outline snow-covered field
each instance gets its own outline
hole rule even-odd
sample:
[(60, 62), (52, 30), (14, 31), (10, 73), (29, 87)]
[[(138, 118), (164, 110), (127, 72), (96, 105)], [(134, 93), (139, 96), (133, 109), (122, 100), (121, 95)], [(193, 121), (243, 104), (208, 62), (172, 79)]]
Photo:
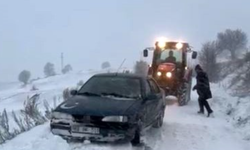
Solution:
[[(53, 101), (53, 97), (57, 96), (61, 97), (62, 96), (62, 92), (65, 88), (72, 87), (76, 87), (78, 82), (81, 80), (85, 82), (87, 79), (96, 73), (98, 73), (98, 71), (82, 71), (80, 72), (76, 72), (64, 75), (59, 75), (52, 77), (40, 79), (36, 81), (33, 82), (25, 87), (22, 87), (21, 83), (12, 83), (9, 85), (5, 83), (0, 86), (0, 112), (5, 108), (10, 111), (13, 110), (18, 110), (22, 108), (23, 108), (23, 102), (26, 100), (27, 96), (31, 96), (37, 93), (41, 94), (42, 99), (46, 99), (51, 105)], [(36, 88), (38, 88), (39, 89), (35, 91), (31, 91), (33, 84)]]
[[(38, 126), (27, 132), (22, 134), (0, 146), (0, 150), (52, 150), (56, 149), (65, 150), (111, 150), (125, 150), (129, 149), (140, 150), (142, 149), (163, 150), (167, 149), (172, 150), (250, 150), (250, 141), (244, 140), (244, 136), (241, 131), (246, 131), (245, 128), (241, 130), (232, 125), (231, 122), (226, 114), (228, 102), (223, 103), (223, 101), (233, 98), (227, 94), (217, 85), (212, 85), (212, 90), (215, 97), (209, 101), (215, 113), (213, 118), (208, 118), (204, 115), (199, 115), (196, 113), (198, 109), (197, 96), (195, 92), (192, 93), (192, 101), (186, 106), (182, 107), (178, 107), (174, 102), (166, 108), (166, 113), (163, 127), (160, 129), (151, 129), (143, 136), (143, 146), (136, 147), (132, 147), (130, 143), (118, 144), (108, 144), (74, 143), (69, 144), (57, 136), (51, 135), (49, 128), (49, 123)], [(76, 73), (44, 79), (34, 82), (41, 93), (44, 92), (48, 100), (53, 97), (54, 93), (60, 95), (64, 88), (75, 86), (79, 80), (85, 80), (91, 76), (91, 74), (84, 72)], [(10, 89), (10, 87), (5, 90), (1, 89), (0, 112), (3, 108), (12, 109), (17, 109), (22, 106), (23, 98), (29, 94), (30, 94), (29, 88), (21, 89), (12, 85)], [(16, 93), (20, 94), (20, 95), (5, 99), (1, 97), (6, 97), (17, 94)], [(174, 101), (172, 99), (168, 101)]]

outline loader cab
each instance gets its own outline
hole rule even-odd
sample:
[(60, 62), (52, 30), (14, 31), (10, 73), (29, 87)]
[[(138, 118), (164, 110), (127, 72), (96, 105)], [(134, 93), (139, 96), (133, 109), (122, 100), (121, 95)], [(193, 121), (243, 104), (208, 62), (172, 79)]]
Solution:
[[(188, 66), (187, 57), (188, 54), (192, 53), (192, 59), (196, 59), (197, 55), (197, 52), (191, 50), (191, 49), (188, 43), (182, 42), (167, 42), (157, 41), (155, 44), (155, 46), (153, 50), (152, 67), (150, 68), (149, 69), (151, 73), (148, 73), (153, 75), (153, 71), (155, 73), (154, 76), (156, 76), (156, 73), (158, 69), (161, 64), (174, 64), (181, 74), (183, 74), (184, 71), (187, 66)], [(148, 55), (148, 49), (145, 49), (143, 52), (144, 57), (147, 57)], [(174, 59), (172, 58), (173, 56), (174, 58)], [(176, 61), (171, 61), (174, 60)]]
[[(162, 60), (163, 62), (163, 59), (168, 57), (171, 54), (168, 52), (172, 51), (174, 56), (176, 57), (179, 62), (185, 61), (187, 53), (191, 53), (192, 52), (192, 59), (196, 59), (197, 55), (197, 53), (196, 51), (191, 51), (191, 49), (188, 43), (174, 42), (167, 42), (161, 43), (157, 41), (153, 50), (154, 52), (153, 56), (154, 58), (152, 59), (156, 59), (155, 61), (159, 60), (158, 61)], [(148, 57), (148, 53), (149, 49), (144, 49), (143, 51), (143, 55), (144, 57)], [(151, 48), (150, 50), (152, 50)]]

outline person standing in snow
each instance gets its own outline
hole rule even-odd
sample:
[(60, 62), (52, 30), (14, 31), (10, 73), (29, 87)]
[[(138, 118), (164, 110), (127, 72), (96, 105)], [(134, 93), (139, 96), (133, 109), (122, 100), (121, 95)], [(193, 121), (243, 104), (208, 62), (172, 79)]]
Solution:
[(212, 98), (212, 94), (210, 89), (209, 80), (207, 75), (206, 72), (204, 72), (200, 65), (196, 65), (195, 70), (197, 75), (196, 78), (196, 84), (193, 88), (193, 91), (196, 90), (199, 97), (198, 100), (199, 105), (200, 109), (198, 112), (199, 113), (204, 114), (204, 107), (205, 107), (208, 113), (207, 117), (209, 117), (213, 112), (213, 111), (210, 106), (206, 99), (208, 99)]

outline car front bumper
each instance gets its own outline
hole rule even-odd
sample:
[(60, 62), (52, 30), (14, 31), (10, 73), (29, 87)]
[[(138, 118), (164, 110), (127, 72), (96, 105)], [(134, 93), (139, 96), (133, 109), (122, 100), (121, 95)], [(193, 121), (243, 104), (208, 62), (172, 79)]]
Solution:
[[(50, 125), (51, 131), (54, 135), (58, 135), (64, 138), (65, 139), (81, 139), (93, 141), (108, 142), (112, 142), (125, 140), (129, 140), (133, 139), (136, 129), (136, 125), (130, 125), (122, 123), (109, 123), (111, 124), (105, 123), (97, 123), (93, 124), (87, 123), (89, 124), (83, 123), (69, 123), (59, 122), (55, 122), (52, 120)], [(99, 129), (99, 133), (92, 133), (76, 132), (72, 131), (72, 126), (74, 125), (77, 124), (77, 126), (90, 127), (98, 128)]]

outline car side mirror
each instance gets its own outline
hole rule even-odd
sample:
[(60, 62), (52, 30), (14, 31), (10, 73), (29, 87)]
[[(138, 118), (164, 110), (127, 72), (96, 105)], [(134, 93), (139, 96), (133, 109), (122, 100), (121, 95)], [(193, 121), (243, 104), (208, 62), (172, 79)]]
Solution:
[(146, 49), (144, 50), (143, 51), (143, 55), (144, 57), (148, 57), (148, 50)]
[(192, 59), (196, 59), (198, 54), (196, 51), (193, 51), (192, 55)]
[(149, 94), (146, 98), (147, 101), (150, 100), (148, 101), (153, 100), (157, 99), (157, 95), (155, 94)]
[(70, 94), (73, 96), (77, 95), (78, 91), (77, 93), (77, 90), (72, 90), (71, 89)]

